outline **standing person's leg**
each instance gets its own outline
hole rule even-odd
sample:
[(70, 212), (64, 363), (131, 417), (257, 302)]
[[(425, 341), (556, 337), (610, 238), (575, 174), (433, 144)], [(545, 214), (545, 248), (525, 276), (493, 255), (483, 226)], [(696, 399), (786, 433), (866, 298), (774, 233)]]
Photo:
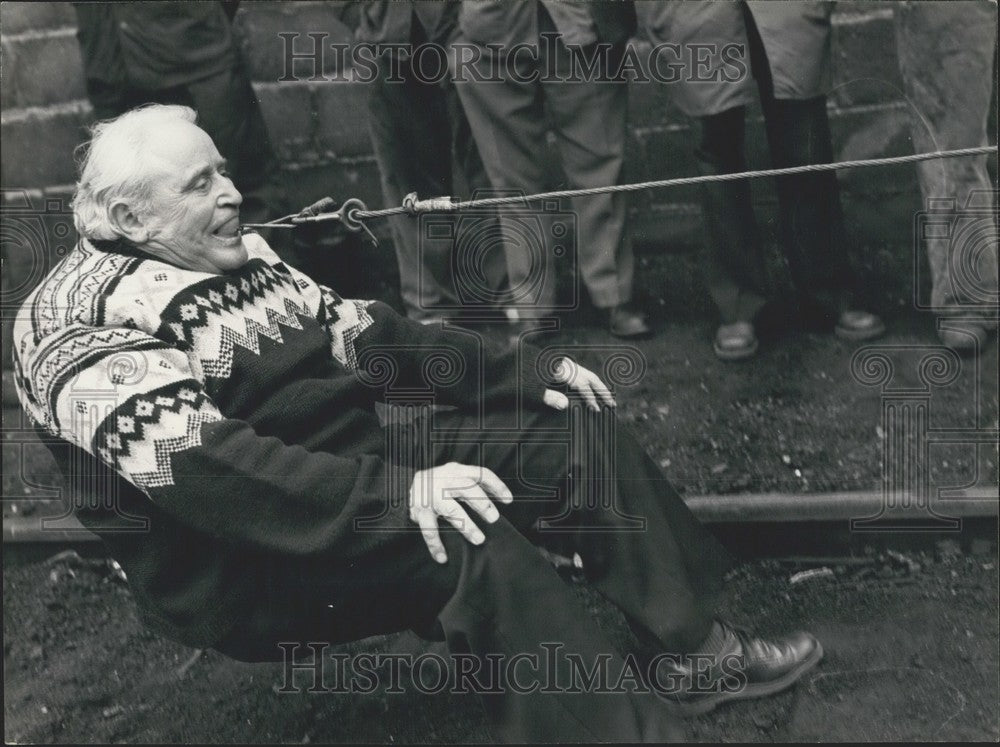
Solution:
[[(460, 233), (457, 237), (452, 257), (452, 274), (460, 299), (464, 292), (468, 297), (487, 308), (501, 306), (506, 295), (507, 279), (507, 265), (503, 243), (480, 242), (474, 238), (467, 239)], [(455, 86), (448, 80), (444, 87), (452, 138), (452, 148), (454, 165), (464, 183), (464, 194), (470, 198), (476, 195), (489, 197), (491, 183), (483, 162), (473, 133)], [(484, 229), (480, 220), (475, 225), (475, 238), (492, 232), (488, 229)], [(499, 236), (498, 216), (494, 221), (492, 235)]]
[[(818, 172), (780, 177), (776, 179), (781, 227), (781, 241), (794, 282), (806, 301), (807, 310), (817, 312), (823, 326), (848, 339), (862, 340), (878, 337), (885, 327), (877, 316), (857, 310), (854, 296), (857, 282), (848, 262), (846, 234), (844, 228), (838, 181), (834, 172)], [(744, 13), (754, 75), (758, 85), (773, 166), (777, 168), (833, 162), (833, 153), (825, 95), (802, 100), (776, 99), (771, 70), (761, 38), (751, 12), (745, 8)]]
[[(540, 84), (532, 79), (542, 73), (537, 64), (523, 53), (513, 57), (479, 46), (479, 56), (467, 67), (456, 67), (453, 71), (454, 82), (493, 189), (529, 194), (537, 192), (545, 186), (544, 149), (547, 126)], [(506, 210), (500, 212), (500, 222), (503, 229), (509, 288), (508, 301), (521, 317), (528, 318), (549, 314), (556, 303), (556, 280), (551, 246), (546, 236), (539, 236), (529, 223)], [(518, 212), (537, 210), (537, 205), (528, 202)], [(455, 43), (468, 47), (471, 43), (461, 36)]]
[[(623, 49), (619, 47), (600, 59), (610, 63), (611, 71), (601, 64), (594, 80), (546, 81), (542, 86), (549, 109), (569, 188), (576, 189), (614, 185), (620, 182), (625, 153), (628, 92), (628, 81), (610, 78)], [(641, 315), (630, 309), (634, 276), (633, 248), (627, 224), (627, 199), (624, 193), (573, 198), (572, 205), (577, 217), (577, 254), (581, 277), (594, 305), (608, 312), (611, 331), (618, 336), (633, 337), (650, 331)], [(542, 69), (570, 70), (572, 54), (561, 40), (541, 45)], [(582, 55), (595, 56), (596, 44), (578, 51)], [(550, 54), (556, 55), (554, 61), (548, 59)]]
[[(638, 3), (637, 12), (643, 31), (658, 50), (669, 44), (685, 50), (701, 47), (696, 63), (692, 55), (684, 55), (685, 63), (670, 94), (682, 112), (699, 121), (700, 141), (694, 149), (699, 173), (706, 176), (745, 171), (745, 107), (757, 94), (750, 78), (745, 25), (740, 3), (694, 2)], [(704, 282), (718, 310), (721, 324), (713, 342), (716, 354), (724, 360), (737, 360), (753, 356), (758, 346), (753, 323), (767, 296), (759, 233), (753, 210), (750, 181), (705, 183), (699, 186), (705, 239), (699, 262), (703, 269)], [(734, 51), (742, 52), (735, 60), (727, 56)]]
[[(912, 138), (915, 151), (947, 150), (988, 144), (986, 126), (993, 89), (993, 63), (996, 46), (997, 4), (975, 1), (946, 3), (899, 3), (895, 10), (897, 48), (901, 73), (910, 105)], [(951, 237), (925, 238), (932, 280), (931, 305), (936, 314), (982, 316), (983, 321), (950, 322), (938, 331), (943, 342), (965, 352), (976, 352), (986, 340), (986, 329), (995, 325), (998, 304), (995, 193), (986, 167), (987, 155), (973, 157), (942, 159), (916, 164), (924, 210), (932, 208), (936, 223), (950, 224)], [(985, 242), (972, 237), (993, 235)]]
[[(384, 203), (388, 207), (401, 205), (404, 195), (416, 191), (422, 199), (451, 193), (451, 146), (450, 125), (444, 93), (438, 85), (421, 81), (408, 60), (400, 60), (387, 52), (378, 58), (378, 78), (369, 85), (369, 131), (380, 174)], [(419, 233), (419, 219), (409, 215), (396, 215), (389, 218), (399, 270), (401, 295), (408, 317), (420, 321), (432, 321), (449, 312), (434, 308), (457, 303), (451, 284), (450, 261), (451, 246), (443, 242), (422, 242)], [(403, 81), (389, 81), (391, 69), (402, 74)]]
[[(706, 285), (719, 311), (721, 324), (714, 343), (716, 355), (725, 360), (737, 360), (751, 356), (756, 352), (758, 344), (753, 329), (753, 319), (766, 301), (764, 262), (759, 232), (753, 209), (750, 180), (705, 183), (701, 186), (703, 217), (706, 233), (707, 252), (702, 262)], [(745, 145), (745, 107), (738, 106), (716, 114), (700, 117), (701, 140), (696, 154), (700, 171), (703, 175), (733, 173), (746, 170)]]

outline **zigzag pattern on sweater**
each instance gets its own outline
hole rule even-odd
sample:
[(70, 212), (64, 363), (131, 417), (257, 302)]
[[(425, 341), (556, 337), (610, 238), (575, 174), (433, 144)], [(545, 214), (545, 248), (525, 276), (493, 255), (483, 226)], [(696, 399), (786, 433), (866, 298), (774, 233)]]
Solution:
[(259, 259), (252, 259), (242, 272), (242, 276), (220, 285), (216, 277), (206, 283), (197, 283), (182, 290), (173, 298), (162, 314), (168, 320), (160, 330), (160, 336), (173, 337), (195, 350), (205, 376), (224, 378), (231, 376), (235, 347), (239, 346), (260, 356), (260, 338), (265, 337), (279, 344), (286, 342), (280, 327), (303, 330), (302, 318), (315, 320), (315, 316), (304, 301), (297, 301), (299, 290), (291, 276), (278, 272)]
[(134, 484), (145, 490), (175, 484), (170, 458), (174, 453), (201, 446), (201, 428), (204, 424), (221, 420), (223, 416), (201, 390), (197, 381), (189, 380), (177, 382), (144, 395), (135, 397), (118, 408), (115, 413), (104, 421), (95, 433), (92, 449), (100, 458), (124, 472)]
[(324, 305), (327, 311), (326, 325), (331, 339), (331, 351), (336, 360), (350, 370), (357, 369), (357, 357), (354, 341), (362, 332), (375, 322), (366, 309), (373, 301), (346, 300), (325, 286), (319, 285)]

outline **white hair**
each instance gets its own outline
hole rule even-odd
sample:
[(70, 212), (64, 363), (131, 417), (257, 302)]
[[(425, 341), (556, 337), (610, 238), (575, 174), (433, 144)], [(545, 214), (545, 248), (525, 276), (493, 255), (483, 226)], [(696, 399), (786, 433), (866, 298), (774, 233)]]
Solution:
[(76, 150), (80, 173), (72, 203), (75, 227), (81, 236), (94, 240), (119, 238), (110, 217), (110, 208), (114, 200), (125, 198), (132, 200), (134, 209), (148, 211), (152, 185), (146, 179), (145, 169), (146, 159), (144, 151), (155, 125), (175, 121), (195, 122), (196, 112), (190, 107), (174, 105), (149, 104), (129, 111), (116, 118), (96, 123), (91, 129), (91, 139)]

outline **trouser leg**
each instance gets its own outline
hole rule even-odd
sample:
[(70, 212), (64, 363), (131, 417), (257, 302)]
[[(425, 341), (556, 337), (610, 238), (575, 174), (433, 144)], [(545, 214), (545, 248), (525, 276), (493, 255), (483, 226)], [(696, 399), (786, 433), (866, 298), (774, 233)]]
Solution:
[[(607, 69), (601, 69), (593, 80), (543, 82), (542, 87), (552, 117), (553, 129), (570, 189), (582, 189), (619, 184), (624, 163), (628, 98), (627, 81), (611, 80)], [(577, 216), (577, 254), (580, 276), (595, 307), (608, 308), (627, 303), (633, 297), (634, 259), (631, 238), (627, 228), (627, 195), (619, 193), (572, 198), (572, 207)], [(543, 45), (543, 69), (570, 69), (572, 53), (559, 40)], [(579, 54), (594, 54), (594, 47), (587, 47)], [(621, 49), (616, 47), (611, 56), (620, 54)], [(547, 57), (556, 57), (554, 65)]]
[[(481, 211), (474, 220), (466, 223), (459, 222), (452, 257), (451, 272), (456, 291), (463, 307), (474, 306), (491, 308), (503, 303), (507, 292), (507, 265), (504, 247), (500, 238), (499, 218), (489, 211)], [(444, 87), (452, 137), (452, 151), (458, 179), (464, 181), (464, 189), (456, 188), (453, 193), (471, 198), (491, 196), (491, 184), (470, 125), (455, 86), (448, 80)]]
[[(452, 178), (451, 126), (445, 94), (439, 85), (422, 81), (411, 65), (411, 60), (401, 60), (386, 52), (378, 59), (379, 75), (370, 85), (369, 105), (369, 131), (380, 174), (384, 203), (388, 206), (400, 206), (405, 195), (415, 191), (422, 199), (451, 194)], [(453, 306), (458, 302), (452, 284), (450, 266), (453, 243), (449, 241), (421, 241), (420, 219), (406, 214), (389, 217), (400, 275), (400, 292), (408, 316), (419, 320), (441, 314), (440, 306)], [(394, 69), (403, 80), (387, 80)]]
[[(776, 181), (781, 227), (781, 241), (793, 279), (799, 291), (811, 301), (818, 302), (827, 322), (832, 325), (838, 312), (852, 305), (855, 279), (848, 263), (838, 180), (834, 172), (818, 172), (779, 177)], [(750, 12), (744, 11), (754, 76), (758, 83), (772, 163), (777, 168), (833, 162), (832, 146), (825, 96), (800, 101), (775, 99), (769, 65), (760, 36)]]
[[(455, 79), (455, 85), (492, 186), (496, 190), (530, 194), (540, 191), (546, 183), (544, 148), (547, 127), (540, 84), (530, 78), (538, 74), (537, 65), (522, 55), (512, 59), (481, 47), (481, 53), (471, 67), (486, 81), (476, 82), (470, 69), (464, 72), (465, 79)], [(556, 301), (556, 282), (551, 240), (536, 227), (540, 225), (534, 218), (540, 206), (534, 203), (527, 203), (520, 209), (504, 209), (500, 214), (510, 293), (506, 300), (528, 315), (542, 314), (552, 309)]]
[[(987, 144), (986, 127), (993, 91), (993, 64), (996, 46), (997, 6), (992, 2), (951, 2), (947, 3), (898, 3), (895, 10), (896, 37), (900, 68), (910, 108), (913, 148), (918, 152), (974, 147)], [(938, 313), (985, 313), (995, 317), (998, 300), (995, 190), (987, 170), (987, 155), (941, 159), (916, 164), (924, 210), (932, 208), (935, 224), (950, 225), (950, 236), (917, 236), (914, 245), (925, 245), (932, 278), (931, 305)]]
[[(693, 516), (670, 483), (629, 430), (615, 418), (613, 409), (594, 414), (578, 406), (565, 413), (528, 413), (509, 443), (479, 445), (460, 442), (437, 450), (435, 460), (487, 465), (508, 484), (516, 498), (510, 506), (501, 506), (501, 514), (533, 541), (565, 554), (580, 553), (588, 579), (626, 614), (636, 628), (666, 651), (687, 652), (694, 650), (707, 634), (719, 603), (723, 574), (731, 558)], [(461, 438), (459, 428), (470, 423), (442, 418), (441, 438)], [(492, 419), (493, 428), (507, 424), (504, 419)]]
[[(615, 434), (600, 416), (584, 416), (584, 435), (557, 437), (569, 427), (560, 414), (536, 413), (519, 423), (511, 416), (488, 416), (485, 424), (476, 419), (445, 413), (435, 425), (432, 462), (452, 461), (490, 466), (515, 493), (514, 504), (501, 507), (501, 519), (491, 526), (479, 521), (487, 541), (475, 547), (449, 528), (441, 528), (449, 559), (444, 566), (432, 561), (418, 531), (406, 518), (405, 507), (390, 507), (381, 520), (329, 555), (312, 559), (277, 559), (270, 563), (253, 610), (220, 649), (239, 658), (253, 658), (253, 646), (274, 652), (277, 641), (347, 641), (411, 627), (426, 633), (435, 627), (454, 654), (471, 653), (486, 661), (489, 654), (510, 662), (512, 657), (555, 656), (555, 686), (519, 695), (517, 685), (531, 685), (531, 667), (485, 700), (504, 740), (642, 740), (664, 738), (669, 727), (654, 696), (647, 693), (566, 692), (571, 672), (568, 655), (574, 655), (589, 670), (602, 659), (607, 662), (607, 683), (616, 684), (625, 663), (579, 603), (578, 598), (534, 548), (538, 543), (581, 552), (587, 574), (604, 594), (621, 607), (632, 623), (666, 650), (690, 651), (708, 634), (726, 558), (715, 542), (701, 529), (659, 471), (628, 433)], [(598, 486), (598, 500), (580, 486)], [(475, 440), (473, 426), (489, 438)], [(373, 516), (386, 507), (370, 506)], [(545, 683), (547, 670), (535, 679)]]
[[(722, 323), (749, 322), (765, 303), (764, 265), (759, 231), (753, 210), (750, 180), (704, 183), (701, 187), (703, 215), (707, 244), (702, 262), (706, 285), (719, 311)], [(745, 107), (739, 106), (720, 113), (700, 118), (701, 140), (697, 155), (700, 172), (705, 175), (731, 173), (746, 170), (745, 145)]]

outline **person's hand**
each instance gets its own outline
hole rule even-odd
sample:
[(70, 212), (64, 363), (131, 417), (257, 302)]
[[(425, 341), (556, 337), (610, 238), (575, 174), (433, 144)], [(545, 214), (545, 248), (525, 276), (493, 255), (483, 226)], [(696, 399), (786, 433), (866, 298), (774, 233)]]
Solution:
[[(578, 364), (568, 357), (563, 357), (557, 363), (555, 369), (555, 382), (564, 383), (582, 395), (592, 410), (596, 411), (600, 410), (598, 398), (610, 407), (616, 407), (616, 403), (611, 393), (599, 376)], [(546, 389), (543, 395), (544, 403), (558, 410), (564, 410), (568, 405), (568, 397), (563, 393), (550, 389)]]
[(489, 523), (497, 521), (500, 513), (489, 496), (494, 497), (503, 503), (510, 504), (513, 499), (511, 492), (503, 482), (490, 470), (484, 467), (459, 464), (453, 462), (415, 473), (409, 496), (409, 518), (419, 526), (427, 547), (436, 562), (447, 563), (447, 555), (439, 534), (438, 519), (443, 518), (459, 531), (473, 544), (482, 544), (486, 538), (459, 502), (463, 502)]

